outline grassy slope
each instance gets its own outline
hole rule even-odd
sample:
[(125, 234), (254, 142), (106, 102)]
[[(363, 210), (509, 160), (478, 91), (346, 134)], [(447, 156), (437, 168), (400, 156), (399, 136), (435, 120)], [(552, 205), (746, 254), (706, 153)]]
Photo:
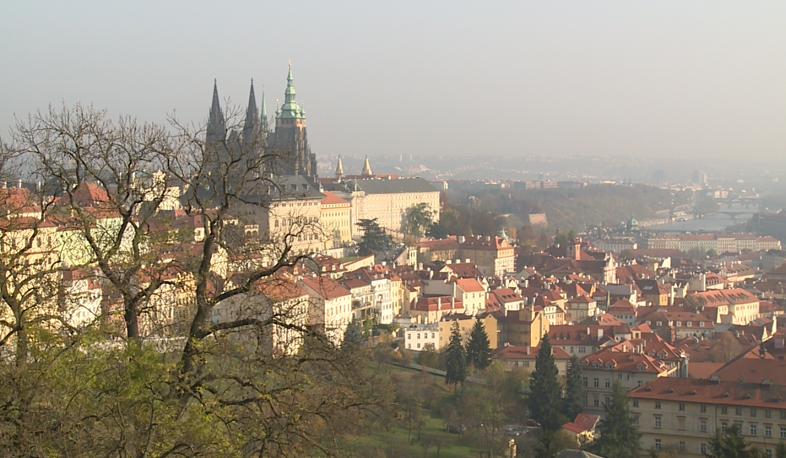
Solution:
[[(421, 431), (422, 436), (431, 435), (441, 437), (444, 444), (440, 449), (439, 458), (460, 458), (476, 455), (474, 449), (464, 444), (459, 435), (446, 432), (446, 423), (444, 419), (430, 417), (427, 412), (425, 424)], [(389, 374), (399, 390), (417, 384), (429, 384), (437, 388), (440, 396), (449, 397), (453, 395), (452, 389), (445, 384), (444, 378), (428, 374), (425, 375), (417, 371), (405, 369), (397, 366), (382, 364), (379, 370), (385, 374)], [(408, 430), (404, 427), (393, 426), (389, 431), (382, 431), (372, 435), (356, 438), (356, 445), (361, 446), (370, 446), (385, 451), (392, 443), (407, 444)], [(409, 445), (409, 451), (412, 456), (423, 457), (423, 449), (416, 439), (417, 433), (413, 428), (412, 435), (413, 443)], [(437, 448), (432, 446), (428, 452), (428, 457), (437, 457)], [(377, 371), (377, 364), (369, 362), (368, 369)]]

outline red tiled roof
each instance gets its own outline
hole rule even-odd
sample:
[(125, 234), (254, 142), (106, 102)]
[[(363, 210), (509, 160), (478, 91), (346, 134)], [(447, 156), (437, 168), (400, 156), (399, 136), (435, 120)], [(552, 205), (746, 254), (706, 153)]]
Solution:
[(303, 277), (301, 280), (303, 284), (323, 298), (329, 300), (352, 295), (350, 291), (341, 285), (341, 284), (327, 276), (321, 276), (319, 277)]
[(613, 351), (612, 349), (604, 349), (587, 356), (580, 359), (585, 370), (606, 370), (620, 372), (662, 373), (670, 369), (669, 365), (663, 361), (649, 355), (626, 352)]
[(451, 296), (439, 296), (437, 297), (420, 297), (416, 299), (411, 307), (413, 310), (420, 311), (430, 311), (447, 310), (464, 311), (463, 301), (457, 300)]
[[(499, 359), (536, 359), (540, 349), (540, 347), (529, 347), (529, 354), (526, 346), (506, 345), (508, 346), (499, 347), (492, 351), (491, 357)], [(552, 354), (555, 360), (570, 360), (572, 356), (560, 348), (556, 347), (552, 347)]]
[(338, 196), (327, 190), (323, 190), (322, 193), (326, 196), (319, 202), (323, 205), (340, 204), (345, 204), (349, 205), (350, 202)]
[(633, 304), (626, 300), (619, 300), (610, 306), (608, 312), (612, 314), (615, 313), (636, 313), (636, 308)]
[(485, 290), (482, 285), (477, 279), (473, 278), (462, 278), (455, 281), (456, 285), (464, 292), (484, 292)]
[(786, 386), (774, 384), (768, 387), (762, 385), (760, 380), (753, 382), (727, 382), (723, 381), (715, 382), (710, 380), (685, 378), (671, 378), (661, 377), (628, 392), (628, 397), (635, 399), (645, 399), (712, 404), (719, 404), (736, 406), (769, 408), (782, 409), (786, 408)]

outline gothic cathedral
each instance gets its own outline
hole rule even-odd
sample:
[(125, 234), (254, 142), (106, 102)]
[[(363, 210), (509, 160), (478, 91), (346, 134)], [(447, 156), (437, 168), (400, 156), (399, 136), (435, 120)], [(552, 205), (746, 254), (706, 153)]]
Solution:
[[(299, 175), (307, 177), (315, 181), (317, 177), (317, 167), (315, 154), (311, 153), (307, 135), (305, 111), (297, 104), (291, 67), (290, 65), (287, 81), (284, 104), (277, 108), (275, 116), (275, 130), (270, 132), (266, 112), (264, 92), (262, 96), (261, 115), (256, 103), (253, 83), (252, 79), (248, 107), (240, 141), (247, 143), (252, 142), (260, 135), (264, 135), (265, 155), (280, 155), (280, 160), (275, 161), (277, 165), (273, 173), (277, 175)], [(227, 139), (227, 131), (223, 114), (219, 102), (217, 86), (214, 82), (213, 99), (208, 122), (206, 137), (207, 143), (224, 143)]]

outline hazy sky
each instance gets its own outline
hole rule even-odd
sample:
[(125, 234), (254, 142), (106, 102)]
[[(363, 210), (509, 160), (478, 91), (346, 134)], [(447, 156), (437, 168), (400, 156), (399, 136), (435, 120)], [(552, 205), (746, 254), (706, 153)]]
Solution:
[(316, 154), (511, 155), (643, 155), (770, 158), (786, 164), (786, 1), (745, 2), (648, 2), (554, 1), (548, 2), (372, 1), (269, 1), (239, 2), (209, 1), (101, 2), (63, 1), (5, 1), (0, 9), (0, 132), (6, 133), (15, 118), (52, 104), (90, 103), (115, 115), (129, 114), (147, 121), (163, 121), (173, 110), (181, 120), (205, 120), (210, 104), (213, 78), (217, 78), (220, 97), (246, 107), (250, 78), (254, 78), (258, 98), (264, 84), (269, 115), (275, 110), (275, 98), (283, 98), (288, 59), (292, 61), (298, 100), (305, 103), (311, 147)]

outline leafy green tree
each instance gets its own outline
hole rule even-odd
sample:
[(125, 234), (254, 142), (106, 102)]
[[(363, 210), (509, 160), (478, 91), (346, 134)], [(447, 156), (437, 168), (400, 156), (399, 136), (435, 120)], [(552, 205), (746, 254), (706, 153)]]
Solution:
[(786, 458), (786, 443), (782, 442), (779, 442), (775, 449), (775, 454), (776, 458)]
[(468, 364), (481, 371), (488, 367), (491, 362), (491, 351), (489, 339), (484, 326), (480, 319), (476, 318), (466, 346), (467, 360)]
[(535, 458), (555, 458), (557, 453), (567, 449), (576, 447), (576, 439), (564, 430), (559, 431), (543, 431), (539, 439), (532, 443), (532, 450)]
[(742, 435), (740, 425), (734, 424), (726, 429), (726, 432), (717, 431), (710, 439), (709, 447), (710, 451), (711, 458), (752, 458), (756, 453)]
[(430, 208), (427, 203), (422, 202), (408, 207), (404, 215), (404, 232), (417, 238), (421, 238), (432, 225), (433, 221), (433, 212)]
[(497, 361), (476, 376), (483, 382), (470, 384), (461, 392), (457, 404), (460, 417), (469, 422), (475, 422), (477, 426), (471, 430), (470, 435), (473, 440), (478, 446), (486, 451), (487, 456), (499, 456), (505, 425), (518, 422), (517, 414), (521, 411), (520, 393), (522, 385), (521, 373), (505, 371), (503, 365)]
[(418, 364), (426, 367), (435, 368), (439, 368), (440, 364), (440, 353), (436, 351), (433, 344), (426, 344), (423, 348), (418, 355), (417, 360)]
[(558, 410), (560, 403), (560, 384), (558, 376), (558, 370), (552, 352), (552, 348), (548, 336), (544, 334), (535, 364), (535, 371), (531, 374), (528, 404), (531, 417), (540, 423), (545, 431), (557, 431), (565, 422), (565, 417), (561, 415)]
[(598, 426), (600, 437), (591, 447), (599, 454), (608, 458), (625, 458), (637, 455), (640, 447), (639, 443), (641, 434), (634, 425), (634, 418), (629, 409), (625, 390), (619, 382), (615, 381), (612, 388), (610, 401), (604, 405), (604, 415)]
[(569, 362), (566, 377), (566, 393), (563, 408), (563, 412), (569, 420), (573, 420), (582, 410), (583, 397), (582, 376), (582, 368), (578, 357), (574, 355)]
[(446, 351), (446, 374), (445, 379), (447, 384), (454, 384), (454, 394), (456, 391), (458, 383), (463, 383), (466, 378), (467, 372), (466, 355), (466, 351), (462, 343), (462, 339), (458, 322), (456, 320), (452, 327), (449, 342)]
[(385, 233), (378, 223), (377, 218), (372, 219), (361, 219), (357, 224), (363, 233), (360, 243), (358, 245), (359, 249), (358, 253), (362, 256), (380, 252), (388, 249), (392, 242), (391, 236)]

